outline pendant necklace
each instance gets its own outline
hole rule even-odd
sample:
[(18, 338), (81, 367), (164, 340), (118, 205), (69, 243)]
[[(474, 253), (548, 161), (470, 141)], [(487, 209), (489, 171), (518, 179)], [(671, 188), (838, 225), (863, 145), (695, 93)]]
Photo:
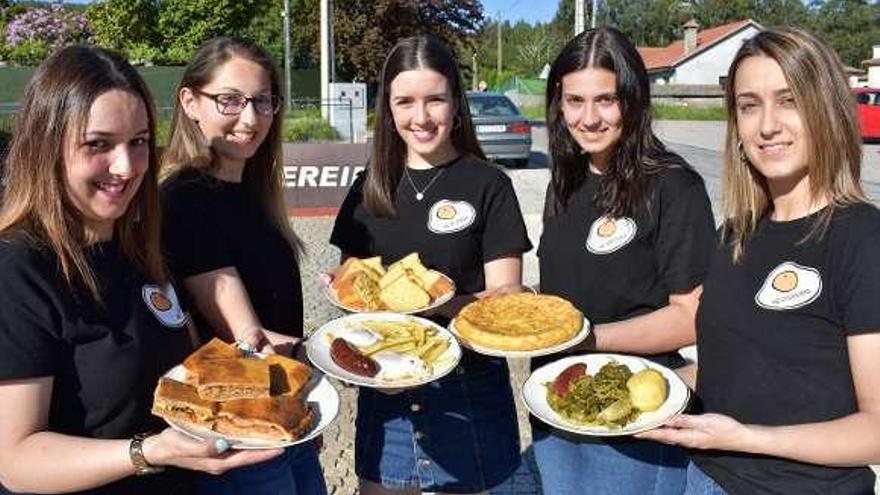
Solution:
[(440, 168), (439, 172), (437, 172), (424, 188), (420, 190), (416, 187), (412, 178), (409, 171), (409, 167), (405, 166), (404, 167), (405, 174), (411, 186), (415, 193), (415, 197), (417, 201), (422, 201), (424, 195), (445, 170), (445, 167)]

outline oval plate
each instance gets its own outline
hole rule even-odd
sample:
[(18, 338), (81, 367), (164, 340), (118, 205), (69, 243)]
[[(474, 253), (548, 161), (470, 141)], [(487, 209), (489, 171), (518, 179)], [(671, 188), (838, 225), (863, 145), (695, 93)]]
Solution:
[[(338, 392), (324, 375), (313, 371), (311, 382), (307, 385), (308, 391), (305, 402), (312, 407), (316, 415), (316, 422), (306, 435), (296, 440), (288, 442), (275, 442), (268, 440), (237, 437), (222, 434), (207, 428), (165, 420), (172, 428), (198, 440), (211, 441), (221, 438), (227, 439), (231, 448), (244, 450), (253, 449), (266, 449), (287, 447), (308, 441), (316, 437), (334, 421), (338, 414), (340, 406), (340, 400)], [(188, 372), (181, 363), (168, 371), (164, 376), (177, 381), (185, 381)]]
[[(544, 422), (556, 428), (577, 434), (589, 436), (623, 436), (653, 429), (663, 425), (668, 419), (683, 412), (688, 403), (690, 392), (688, 388), (678, 375), (670, 369), (643, 358), (632, 356), (613, 354), (587, 354), (587, 355), (567, 357), (538, 368), (526, 379), (522, 389), (522, 397), (526, 406), (532, 414)], [(604, 365), (613, 360), (625, 365), (635, 372), (651, 367), (662, 373), (669, 387), (668, 398), (658, 410), (640, 414), (636, 420), (618, 429), (613, 429), (603, 426), (583, 425), (569, 421), (551, 408), (546, 399), (546, 384), (551, 382), (567, 367), (576, 363), (586, 363), (589, 374), (595, 374)]]
[(450, 322), (449, 327), (450, 332), (460, 341), (463, 346), (476, 352), (482, 354), (495, 357), (516, 358), (526, 358), (543, 356), (560, 352), (570, 348), (584, 341), (591, 331), (591, 325), (588, 319), (584, 318), (583, 324), (580, 330), (569, 340), (549, 347), (530, 350), (503, 350), (486, 347), (471, 343), (461, 336), (455, 327), (455, 318)]
[[(441, 378), (453, 370), (460, 360), (462, 351), (457, 341), (449, 331), (441, 326), (429, 320), (414, 316), (395, 313), (358, 313), (341, 317), (331, 321), (322, 326), (313, 333), (306, 342), (307, 355), (312, 364), (329, 375), (355, 385), (374, 388), (403, 388), (419, 386)], [(360, 321), (373, 321), (390, 322), (413, 321), (422, 325), (429, 326), (436, 329), (439, 335), (447, 336), (451, 344), (442, 355), (433, 363), (433, 373), (425, 376), (398, 380), (384, 380), (355, 374), (345, 370), (335, 363), (330, 355), (331, 336), (335, 335), (347, 328), (356, 327)]]
[[(319, 286), (322, 293), (329, 302), (340, 309), (350, 313), (376, 313), (374, 311), (348, 306), (339, 301), (335, 291), (330, 284), (329, 280), (323, 278), (319, 278)], [(438, 308), (453, 298), (456, 292), (456, 287), (452, 279), (441, 273), (439, 274), (452, 286), (451, 290), (435, 299), (427, 306), (414, 310), (395, 313), (402, 314), (409, 314), (414, 315)]]

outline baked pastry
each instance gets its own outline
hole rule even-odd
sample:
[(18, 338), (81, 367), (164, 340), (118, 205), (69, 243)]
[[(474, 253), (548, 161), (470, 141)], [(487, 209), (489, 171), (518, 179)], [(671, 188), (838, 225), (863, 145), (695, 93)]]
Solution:
[(220, 403), (214, 427), (215, 431), (231, 436), (253, 438), (277, 441), (292, 441), (302, 437), (304, 433), (310, 429), (315, 419), (315, 415), (311, 408), (295, 397), (284, 395), (276, 397), (256, 399), (233, 400)]
[(203, 399), (217, 401), (250, 398), (265, 398), (270, 396), (270, 382), (269, 365), (265, 360), (250, 358), (238, 358), (234, 359), (218, 359), (209, 361), (209, 365), (201, 366), (198, 372), (198, 394)]
[(401, 312), (416, 311), (427, 307), (437, 299), (454, 293), (455, 287), (449, 278), (437, 271), (426, 268), (422, 263), (418, 254), (414, 252), (393, 263), (385, 270), (382, 266), (380, 256), (365, 259), (349, 258), (338, 268), (331, 284), (337, 299), (344, 307), (359, 311), (376, 311), (387, 310)]
[(308, 383), (311, 377), (311, 372), (308, 366), (296, 360), (277, 354), (270, 354), (266, 356), (265, 361), (269, 366), (270, 380), (270, 393), (272, 396), (281, 395), (288, 395), (296, 397), (300, 394)]
[(198, 394), (196, 388), (190, 385), (164, 377), (161, 377), (155, 390), (152, 411), (154, 415), (173, 421), (209, 428), (213, 426), (217, 406), (215, 402), (204, 400)]
[(485, 298), (473, 302), (464, 307), (454, 319), (454, 325), (457, 332), (465, 341), (482, 347), (505, 351), (526, 351), (546, 348), (568, 341), (581, 330), (583, 323), (583, 314), (569, 302), (557, 296), (526, 293), (518, 293)]
[(417, 310), (430, 305), (431, 299), (430, 295), (424, 290), (420, 284), (420, 279), (407, 273), (397, 277), (397, 278), (384, 288), (379, 295), (381, 301), (392, 311), (397, 311), (404, 312)]
[(243, 357), (244, 353), (234, 345), (228, 344), (217, 338), (213, 338), (207, 343), (203, 345), (184, 360), (183, 365), (191, 372), (197, 374), (200, 366), (206, 361), (217, 359), (226, 359)]

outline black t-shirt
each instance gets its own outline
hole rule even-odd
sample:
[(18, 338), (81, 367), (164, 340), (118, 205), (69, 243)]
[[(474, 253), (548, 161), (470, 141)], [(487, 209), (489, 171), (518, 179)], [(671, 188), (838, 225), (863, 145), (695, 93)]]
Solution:
[(499, 169), (473, 157), (462, 157), (449, 164), (434, 169), (409, 171), (413, 181), (420, 190), (433, 181), (421, 201), (416, 199), (414, 190), (405, 177), (400, 182), (396, 194), (397, 218), (382, 218), (367, 212), (363, 205), (362, 188), (366, 177), (363, 173), (353, 184), (338, 214), (330, 241), (346, 254), (361, 257), (381, 255), (384, 263), (390, 263), (412, 252), (418, 252), (424, 264), (449, 276), (455, 283), (459, 294), (471, 294), (485, 289), (483, 264), (509, 255), (518, 256), (532, 248), (510, 179)]
[[(63, 279), (57, 257), (50, 251), (20, 236), (8, 236), (0, 241), (0, 381), (45, 377), (54, 377), (48, 424), (48, 431), (77, 436), (106, 439), (125, 439), (139, 432), (162, 430), (165, 426), (162, 420), (151, 415), (152, 397), (158, 378), (193, 350), (185, 324), (186, 318), (172, 286), (148, 282), (114, 242), (100, 243), (87, 248), (87, 257), (99, 285), (101, 302), (97, 302), (85, 288), (71, 289)], [(88, 493), (181, 493), (179, 484), (188, 476), (178, 470), (158, 475), (127, 479)]]
[[(294, 250), (268, 213), (256, 198), (248, 192), (243, 184), (222, 181), (195, 169), (188, 169), (171, 178), (163, 184), (165, 215), (165, 231), (166, 253), (173, 273), (178, 280), (227, 267), (235, 267), (240, 275), (257, 316), (265, 328), (289, 335), (302, 337), (303, 311), (301, 279)], [(205, 319), (199, 316), (197, 322), (202, 335), (210, 335), (210, 328)]]
[[(617, 321), (648, 313), (668, 305), (669, 295), (689, 291), (701, 283), (707, 270), (715, 238), (711, 207), (702, 179), (690, 168), (668, 167), (650, 176), (647, 185), (648, 203), (633, 216), (611, 220), (595, 208), (593, 202), (602, 176), (590, 172), (582, 186), (570, 197), (563, 212), (550, 216), (545, 215), (543, 231), (538, 252), (540, 265), (541, 291), (566, 298), (582, 311), (593, 325)], [(663, 365), (680, 365), (673, 352), (652, 357)], [(557, 355), (532, 360), (534, 368), (559, 357)]]
[[(847, 336), (880, 331), (880, 266), (875, 259), (880, 250), (880, 211), (867, 204), (856, 204), (835, 212), (828, 230), (820, 239), (803, 240), (818, 214), (790, 222), (761, 221), (756, 232), (746, 244), (743, 259), (733, 265), (730, 247), (722, 244), (714, 254), (698, 314), (699, 371), (697, 392), (706, 411), (727, 414), (744, 423), (775, 426), (829, 421), (858, 411), (847, 348)], [(825, 467), (772, 457), (721, 452), (694, 451), (693, 457), (698, 466), (733, 494), (776, 493), (873, 494), (874, 476), (868, 467), (849, 468)]]

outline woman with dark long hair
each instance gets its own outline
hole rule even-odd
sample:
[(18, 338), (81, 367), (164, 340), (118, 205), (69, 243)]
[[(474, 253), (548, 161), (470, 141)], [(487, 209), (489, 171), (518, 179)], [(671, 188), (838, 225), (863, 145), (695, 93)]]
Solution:
[(151, 96), (137, 72), (119, 55), (96, 47), (70, 46), (55, 53), (36, 70), (25, 91), (4, 176), (7, 186), (0, 214), (0, 449), (0, 493), (190, 494), (192, 475), (179, 468), (217, 473), (278, 455), (280, 451), (222, 453), (228, 444), (200, 442), (163, 425), (162, 420), (150, 414), (157, 379), (193, 350), (188, 323), (166, 269), (160, 244), (161, 216), (159, 209), (158, 162), (155, 147), (156, 118)]
[[(453, 278), (462, 300), (521, 287), (521, 254), (531, 248), (511, 181), (500, 170), (486, 163), (478, 144), (462, 87), (457, 62), (451, 51), (433, 36), (419, 36), (401, 40), (389, 53), (384, 63), (376, 103), (376, 125), (372, 154), (366, 172), (356, 180), (340, 210), (330, 241), (340, 248), (343, 258), (380, 255), (390, 262), (417, 251), (426, 265)], [(452, 374), (435, 382), (391, 396), (364, 387), (359, 391), (355, 459), (361, 494), (410, 494), (423, 492), (478, 493), (506, 480), (519, 465), (519, 438), (507, 363), (502, 359), (485, 357), (466, 351), (459, 366)]]
[[(694, 318), (714, 236), (712, 213), (703, 181), (680, 156), (667, 150), (652, 132), (649, 81), (642, 59), (627, 38), (615, 28), (605, 27), (583, 33), (569, 42), (552, 64), (548, 81), (546, 110), (552, 168), (545, 206), (544, 225), (539, 251), (541, 292), (559, 295), (572, 301), (594, 324), (588, 350), (637, 354), (671, 367), (683, 364), (675, 351), (694, 342)], [(683, 489), (685, 458), (682, 449), (629, 438), (605, 441), (569, 436), (534, 420), (533, 427), (534, 449), (545, 493), (673, 494)], [(533, 368), (560, 357), (556, 355), (532, 360)]]
[[(290, 226), (282, 195), (281, 115), (280, 76), (272, 60), (262, 48), (247, 40), (222, 36), (206, 41), (195, 53), (179, 84), (169, 144), (162, 158), (169, 177), (162, 183), (166, 209), (166, 246), (172, 273), (180, 280), (194, 306), (201, 329), (209, 329), (223, 340), (244, 342), (260, 350), (286, 352), (303, 334), (303, 300), (297, 256), (299, 242)], [(284, 454), (265, 463), (231, 471), (219, 477), (204, 477), (199, 492), (212, 495), (244, 493), (274, 495), (320, 495), (327, 492), (313, 441), (286, 449)]]
[(854, 97), (838, 55), (817, 37), (796, 28), (767, 29), (743, 43), (729, 68), (725, 98), (728, 115), (724, 168), (722, 241), (714, 252), (697, 321), (699, 356), (697, 392), (705, 414), (677, 416), (663, 428), (642, 436), (691, 448), (686, 494), (773, 493), (873, 494), (876, 477), (868, 465), (880, 463), (880, 304), (880, 269), (876, 257), (880, 249), (880, 212), (866, 199), (859, 182), (862, 152)]

